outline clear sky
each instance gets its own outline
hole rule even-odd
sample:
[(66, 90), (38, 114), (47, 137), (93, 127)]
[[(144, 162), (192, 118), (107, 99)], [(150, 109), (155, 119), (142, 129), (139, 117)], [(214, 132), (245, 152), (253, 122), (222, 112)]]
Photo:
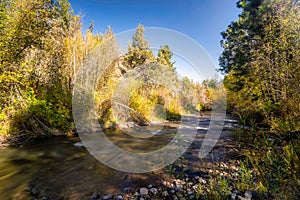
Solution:
[[(221, 37), (220, 32), (224, 31), (231, 22), (237, 19), (241, 10), (236, 7), (237, 0), (69, 0), (76, 14), (81, 14), (83, 17), (83, 31), (87, 29), (93, 19), (95, 23), (94, 28), (94, 32), (104, 33), (108, 25), (110, 25), (115, 34), (131, 29), (135, 29), (139, 23), (146, 27), (158, 27), (172, 29), (182, 33), (192, 38), (204, 48), (212, 59), (213, 63), (218, 67), (218, 58), (222, 51), (220, 44)], [(177, 60), (177, 68), (183, 75), (187, 75), (195, 79), (194, 74), (188, 66), (183, 67), (184, 62)]]

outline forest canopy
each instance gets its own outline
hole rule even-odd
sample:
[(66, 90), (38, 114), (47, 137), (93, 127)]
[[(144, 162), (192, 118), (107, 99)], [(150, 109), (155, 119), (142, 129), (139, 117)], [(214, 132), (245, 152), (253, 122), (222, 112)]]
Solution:
[[(179, 79), (172, 58), (172, 51), (167, 44), (163, 44), (155, 56), (144, 36), (144, 29), (143, 25), (138, 25), (135, 33), (125, 55), (120, 56), (118, 47), (112, 30), (109, 26), (104, 34), (94, 33), (92, 21), (89, 30), (83, 32), (81, 19), (80, 15), (75, 15), (70, 4), (67, 0), (8, 0), (0, 2), (0, 92), (0, 136), (8, 139), (13, 143), (19, 144), (30, 141), (35, 138), (53, 135), (69, 134), (75, 131), (72, 116), (72, 93), (77, 73), (84, 71), (86, 77), (96, 79), (98, 83), (92, 86), (96, 89), (95, 99), (99, 122), (106, 128), (115, 126), (116, 122), (112, 114), (111, 98), (118, 81), (121, 76), (141, 65), (148, 64), (158, 64), (170, 71), (169, 81), (181, 88), (181, 92), (175, 95), (173, 91), (165, 87), (159, 87), (152, 84), (145, 84), (133, 91), (129, 103), (130, 108), (136, 111), (132, 113), (133, 120), (139, 124), (146, 124), (153, 120), (161, 120), (152, 116), (158, 114), (155, 105), (161, 104), (166, 111), (166, 119), (180, 119), (180, 114), (209, 109), (211, 102), (209, 98), (214, 91), (205, 83), (194, 83), (187, 78)], [(108, 56), (119, 57), (111, 65), (103, 70), (100, 64), (90, 69), (84, 68), (86, 59), (96, 51), (100, 51)], [(152, 70), (149, 66), (147, 70)]]

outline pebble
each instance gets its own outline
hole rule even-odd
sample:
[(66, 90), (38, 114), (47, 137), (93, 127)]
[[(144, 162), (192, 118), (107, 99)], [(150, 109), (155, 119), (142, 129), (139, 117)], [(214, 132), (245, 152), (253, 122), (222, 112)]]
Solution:
[(90, 200), (96, 200), (100, 198), (100, 195), (98, 193), (94, 193), (90, 198)]
[(180, 186), (176, 186), (175, 189), (177, 191), (181, 191), (181, 187)]
[(158, 192), (157, 188), (151, 188), (149, 191), (154, 195), (156, 195)]
[(237, 194), (233, 192), (231, 194), (231, 200), (235, 200)]
[(148, 195), (148, 189), (144, 187), (143, 187), (141, 188), (140, 189), (140, 194), (143, 196)]
[(193, 193), (194, 192), (190, 190), (189, 192), (188, 190), (188, 195), (192, 195)]
[(199, 183), (206, 184), (207, 183), (206, 180), (204, 180), (201, 176), (199, 179)]
[(189, 187), (191, 187), (193, 184), (193, 182), (188, 182), (185, 184)]
[(163, 191), (162, 194), (163, 197), (167, 197), (169, 195), (167, 191)]
[(237, 196), (239, 200), (248, 200), (248, 199), (243, 197), (239, 195)]

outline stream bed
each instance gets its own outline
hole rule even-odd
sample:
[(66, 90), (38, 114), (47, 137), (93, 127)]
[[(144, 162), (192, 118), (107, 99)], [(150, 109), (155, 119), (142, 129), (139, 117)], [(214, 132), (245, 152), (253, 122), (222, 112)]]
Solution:
[[(30, 199), (34, 196), (45, 197), (49, 197), (49, 199), (87, 199), (96, 192), (103, 195), (108, 194), (118, 194), (134, 188), (151, 184), (158, 184), (169, 177), (161, 169), (154, 172), (135, 174), (126, 173), (115, 170), (104, 165), (93, 157), (89, 153), (84, 147), (80, 147), (80, 138), (76, 137), (70, 138), (63, 138), (57, 137), (55, 138), (41, 139), (34, 144), (26, 145), (19, 147), (7, 147), (0, 149), (0, 199)], [(179, 122), (169, 122), (164, 125), (160, 135), (155, 136), (157, 139), (150, 138), (142, 139), (132, 138), (118, 129), (106, 131), (106, 134), (111, 141), (120, 147), (133, 152), (139, 148), (148, 151), (152, 151), (171, 140), (178, 127)], [(197, 136), (188, 151), (184, 155), (187, 161), (186, 166), (189, 171), (197, 170), (203, 160), (197, 158), (199, 148), (209, 125), (209, 114), (200, 117), (200, 126)], [(229, 157), (222, 148), (232, 145), (232, 129), (237, 122), (233, 120), (227, 120), (220, 139), (216, 146), (219, 150), (217, 154), (207, 156), (205, 162), (213, 162), (217, 159)]]

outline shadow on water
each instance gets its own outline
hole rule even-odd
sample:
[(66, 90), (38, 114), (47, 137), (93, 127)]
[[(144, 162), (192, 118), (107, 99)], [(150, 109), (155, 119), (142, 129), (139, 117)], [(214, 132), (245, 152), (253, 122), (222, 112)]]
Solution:
[[(139, 174), (135, 174), (123, 173), (105, 166), (89, 154), (84, 147), (76, 147), (73, 145), (81, 140), (78, 138), (52, 138), (38, 141), (36, 144), (27, 145), (18, 148), (12, 147), (8, 147), (0, 150), (1, 154), (0, 163), (0, 199), (29, 199), (33, 196), (45, 196), (51, 199), (86, 199), (96, 192), (105, 195), (105, 194), (118, 193), (125, 188), (134, 188), (138, 186), (158, 183), (161, 178), (161, 171)], [(139, 150), (151, 151), (155, 149), (158, 145), (162, 145), (168, 142), (172, 137), (168, 134), (161, 136), (155, 136), (160, 139), (151, 140), (146, 138), (141, 141), (132, 142), (132, 137), (118, 130), (106, 132), (110, 140), (114, 143), (122, 148), (135, 152), (135, 151), (142, 152)]]

